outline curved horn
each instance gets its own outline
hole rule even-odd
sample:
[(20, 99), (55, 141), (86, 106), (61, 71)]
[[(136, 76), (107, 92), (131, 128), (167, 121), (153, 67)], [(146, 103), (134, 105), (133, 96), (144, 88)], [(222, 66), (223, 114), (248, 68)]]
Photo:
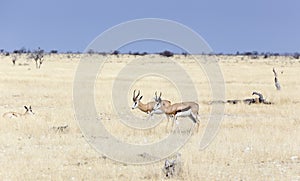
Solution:
[(137, 100), (136, 99), (135, 94), (136, 90), (134, 90), (133, 95), (133, 101)]
[(252, 95), (256, 95), (260, 97), (259, 98), (261, 101), (264, 100), (264, 99), (262, 94), (257, 92), (253, 92)]
[(161, 102), (161, 97), (162, 93), (160, 91), (160, 94), (158, 98), (158, 102)]

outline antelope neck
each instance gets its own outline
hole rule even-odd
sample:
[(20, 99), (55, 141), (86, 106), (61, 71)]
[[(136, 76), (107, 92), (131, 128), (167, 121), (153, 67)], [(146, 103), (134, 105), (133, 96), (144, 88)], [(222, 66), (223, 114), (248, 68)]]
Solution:
[(142, 103), (143, 102), (139, 102), (138, 104), (138, 108), (142, 111), (144, 112), (148, 112), (148, 106), (147, 105)]

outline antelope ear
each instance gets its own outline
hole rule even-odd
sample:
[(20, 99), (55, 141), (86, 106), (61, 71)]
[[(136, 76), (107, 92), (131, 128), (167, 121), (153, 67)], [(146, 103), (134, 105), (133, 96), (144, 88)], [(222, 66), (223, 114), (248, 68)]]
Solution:
[(28, 110), (27, 106), (24, 106), (25, 109)]
[(144, 97), (142, 96), (138, 99), (140, 100)]

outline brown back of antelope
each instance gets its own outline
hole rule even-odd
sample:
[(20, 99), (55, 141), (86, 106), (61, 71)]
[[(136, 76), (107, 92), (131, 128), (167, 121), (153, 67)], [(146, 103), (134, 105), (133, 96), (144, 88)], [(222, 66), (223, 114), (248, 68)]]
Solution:
[(168, 106), (161, 101), (161, 93), (160, 95), (156, 100), (156, 104), (154, 108), (154, 109), (158, 109), (158, 108), (162, 109), (165, 113), (170, 115), (174, 115), (174, 122), (177, 118), (178, 117), (190, 117), (193, 121), (193, 122), (198, 124), (198, 126), (200, 122), (198, 118), (199, 106), (197, 103), (193, 102), (186, 102), (176, 103)]

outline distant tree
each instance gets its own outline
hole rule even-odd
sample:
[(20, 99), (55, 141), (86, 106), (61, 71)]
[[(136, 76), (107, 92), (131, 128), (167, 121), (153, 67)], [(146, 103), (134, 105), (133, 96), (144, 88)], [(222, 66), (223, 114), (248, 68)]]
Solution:
[(116, 50), (112, 52), (112, 55), (119, 55), (121, 53), (117, 50)]
[(19, 54), (21, 52), (18, 50), (13, 50), (14, 55), (15, 54)]
[(86, 52), (89, 54), (94, 54), (96, 52), (92, 49), (90, 49)]
[(53, 54), (57, 54), (58, 52), (58, 50), (51, 50), (50, 53)]
[(0, 53), (4, 53), (4, 49), (2, 49), (1, 48)]
[(134, 52), (131, 54), (136, 56), (141, 54), (138, 52)]
[(104, 56), (108, 55), (107, 54), (106, 52), (100, 52), (97, 54)]
[(186, 52), (182, 52), (182, 56), (183, 54), (185, 57), (189, 54)]
[(27, 48), (23, 47), (19, 49), (16, 49), (12, 52), (15, 54), (20, 54), (27, 53), (26, 49)]
[(299, 59), (300, 55), (300, 53), (297, 53), (297, 52), (293, 54), (293, 58), (298, 59)]
[(137, 52), (132, 52), (134, 53), (130, 52), (130, 55), (141, 56), (147, 55), (149, 53), (145, 52), (141, 53)]
[(175, 54), (173, 52), (165, 50), (166, 51), (164, 51), (160, 53), (159, 54), (159, 55), (167, 57), (171, 57)]

